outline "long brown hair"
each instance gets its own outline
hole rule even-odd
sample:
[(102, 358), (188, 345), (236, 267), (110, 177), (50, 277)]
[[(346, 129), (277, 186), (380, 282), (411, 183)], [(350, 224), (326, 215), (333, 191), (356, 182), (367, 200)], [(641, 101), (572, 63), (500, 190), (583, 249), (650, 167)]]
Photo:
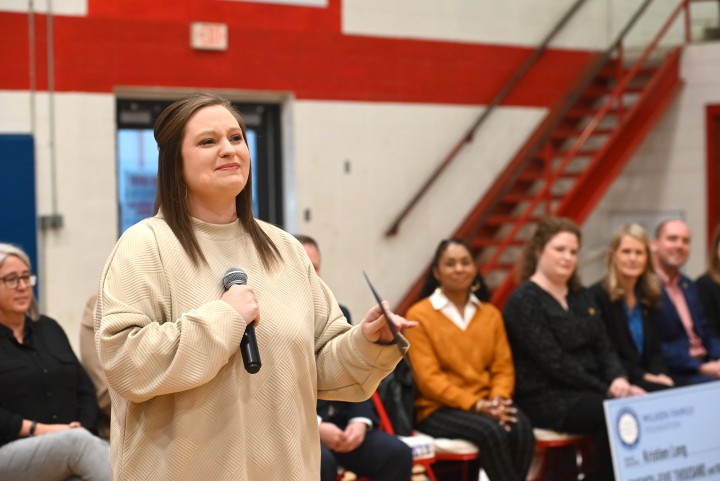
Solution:
[(659, 302), (661, 295), (661, 285), (653, 267), (649, 240), (645, 230), (640, 224), (624, 224), (617, 229), (610, 243), (606, 259), (607, 275), (603, 283), (612, 301), (626, 298), (627, 294), (619, 283), (617, 271), (613, 261), (613, 257), (625, 236), (631, 237), (643, 244), (646, 256), (646, 265), (637, 282), (637, 287), (639, 291), (638, 301), (649, 307), (655, 307)]
[[(539, 255), (551, 239), (556, 235), (563, 232), (567, 232), (575, 235), (580, 245), (582, 239), (580, 230), (576, 223), (567, 218), (561, 217), (548, 217), (540, 220), (533, 235), (525, 247), (518, 271), (518, 280), (524, 281), (530, 278), (536, 272)], [(577, 267), (568, 281), (569, 288), (574, 291), (580, 288), (581, 284), (577, 272)]]
[(720, 243), (720, 223), (715, 229), (713, 235), (710, 247), (709, 258), (710, 260), (708, 269), (708, 273), (712, 278), (715, 282), (720, 283), (720, 257), (718, 254), (718, 250)]
[[(246, 128), (240, 113), (225, 98), (209, 93), (194, 93), (175, 102), (162, 111), (155, 124), (154, 135), (159, 151), (157, 194), (155, 204), (155, 211), (161, 210), (163, 217), (194, 264), (206, 261), (196, 238), (186, 200), (187, 188), (183, 179), (182, 143), (184, 138), (186, 125), (192, 116), (202, 108), (219, 105), (227, 109), (237, 121), (242, 131), (244, 141), (247, 141)], [(279, 250), (270, 238), (259, 226), (252, 213), (252, 173), (251, 169), (244, 189), (236, 197), (236, 210), (238, 221), (248, 233), (266, 268), (274, 266), (281, 257)]]

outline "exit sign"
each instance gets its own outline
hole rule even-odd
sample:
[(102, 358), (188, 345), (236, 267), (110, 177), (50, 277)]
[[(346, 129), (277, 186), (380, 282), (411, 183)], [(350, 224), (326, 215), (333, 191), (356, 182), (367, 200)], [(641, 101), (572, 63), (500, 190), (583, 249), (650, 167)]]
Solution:
[(220, 23), (213, 23), (195, 22), (191, 24), (191, 47), (195, 49), (204, 50), (217, 50), (222, 51), (227, 50), (228, 44), (228, 28), (226, 24)]

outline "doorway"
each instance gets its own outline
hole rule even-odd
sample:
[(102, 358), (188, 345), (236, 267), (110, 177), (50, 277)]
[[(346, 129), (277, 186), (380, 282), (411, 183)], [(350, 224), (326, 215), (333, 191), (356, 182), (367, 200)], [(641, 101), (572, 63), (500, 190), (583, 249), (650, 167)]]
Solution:
[(706, 109), (707, 149), (707, 216), (707, 227), (708, 245), (710, 245), (713, 232), (720, 221), (720, 196), (717, 191), (720, 186), (720, 105), (708, 105)]

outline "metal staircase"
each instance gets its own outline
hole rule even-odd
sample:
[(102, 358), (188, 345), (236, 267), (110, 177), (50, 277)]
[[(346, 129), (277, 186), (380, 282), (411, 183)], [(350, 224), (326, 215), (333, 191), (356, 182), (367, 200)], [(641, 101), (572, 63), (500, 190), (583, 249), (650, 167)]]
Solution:
[(544, 139), (535, 144), (534, 153), (519, 159), (517, 170), (502, 183), (502, 193), (492, 200), (492, 207), (482, 212), (476, 222), (464, 226), (475, 250), (481, 269), (493, 291), (493, 302), (501, 306), (515, 284), (512, 272), (520, 251), (540, 218), (551, 215), (569, 217), (579, 224), (583, 223), (630, 159), (672, 100), (679, 86), (679, 49), (666, 54), (661, 62), (650, 67), (640, 64), (623, 73), (619, 80), (611, 75), (619, 69), (617, 60), (609, 61), (597, 73), (572, 107), (559, 115), (557, 125), (544, 131)]
[[(523, 247), (540, 218), (551, 215), (568, 217), (580, 224), (584, 222), (674, 98), (680, 85), (679, 72), (680, 47), (661, 51), (657, 46), (665, 33), (684, 9), (687, 16), (688, 0), (682, 0), (648, 47), (632, 61), (625, 58), (621, 42), (649, 4), (648, 0), (638, 11), (608, 50), (598, 55), (578, 79), (565, 100), (553, 108), (473, 209), (453, 235), (468, 240), (473, 247), (476, 261), (493, 293), (493, 303), (500, 307), (516, 284), (513, 272)], [(424, 278), (423, 273), (396, 307), (397, 312), (403, 313), (416, 301)]]

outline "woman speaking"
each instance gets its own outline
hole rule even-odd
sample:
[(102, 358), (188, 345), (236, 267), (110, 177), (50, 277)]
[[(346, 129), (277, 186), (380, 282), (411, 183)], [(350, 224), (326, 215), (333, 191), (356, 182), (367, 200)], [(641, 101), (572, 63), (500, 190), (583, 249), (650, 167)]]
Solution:
[[(351, 328), (344, 318), (333, 295), (317, 275), (300, 243), (284, 231), (252, 218), (250, 160), (243, 120), (225, 99), (209, 94), (193, 94), (169, 106), (159, 117), (154, 129), (159, 151), (157, 214), (133, 226), (120, 238), (108, 260), (102, 276), (95, 322), (96, 344), (112, 397), (112, 463), (115, 480), (166, 480), (230, 479), (235, 480), (308, 480), (320, 477), (320, 447), (316, 415), (316, 399), (366, 400), (401, 358), (379, 306), (372, 307), (359, 325)], [(262, 367), (255, 375), (245, 371), (238, 347), (248, 325), (255, 325)], [(223, 275), (232, 266), (245, 271), (247, 283), (223, 286)], [(397, 316), (390, 320), (401, 330), (412, 324)]]

